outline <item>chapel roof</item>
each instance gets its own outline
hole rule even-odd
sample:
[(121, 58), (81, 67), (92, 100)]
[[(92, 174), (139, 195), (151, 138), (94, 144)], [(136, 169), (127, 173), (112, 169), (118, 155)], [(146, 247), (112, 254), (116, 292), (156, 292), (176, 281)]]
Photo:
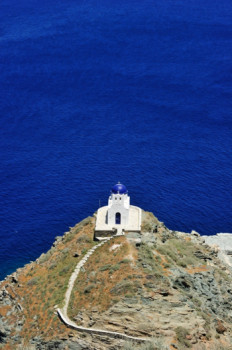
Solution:
[(126, 185), (124, 185), (119, 182), (120, 183), (118, 183), (112, 187), (112, 190), (111, 190), (113, 194), (126, 194), (128, 192), (126, 187), (124, 186)]

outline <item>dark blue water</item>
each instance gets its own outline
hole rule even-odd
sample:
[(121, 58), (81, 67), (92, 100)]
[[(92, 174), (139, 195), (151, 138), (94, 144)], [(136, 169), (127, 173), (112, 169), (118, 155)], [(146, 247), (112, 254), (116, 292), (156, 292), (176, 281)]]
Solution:
[(133, 204), (152, 212), (170, 228), (189, 232), (192, 228), (203, 234), (214, 234), (218, 232), (232, 232), (232, 195), (231, 191), (232, 173), (232, 95), (232, 2), (228, 0), (168, 0), (164, 1), (92, 0), (48, 0), (44, 2), (36, 0), (2, 0), (0, 7), (0, 177), (1, 181), (0, 230), (0, 278), (27, 262), (34, 259), (49, 248), (55, 237), (96, 210), (100, 198), (102, 205), (106, 203), (111, 186), (119, 180), (127, 185)]

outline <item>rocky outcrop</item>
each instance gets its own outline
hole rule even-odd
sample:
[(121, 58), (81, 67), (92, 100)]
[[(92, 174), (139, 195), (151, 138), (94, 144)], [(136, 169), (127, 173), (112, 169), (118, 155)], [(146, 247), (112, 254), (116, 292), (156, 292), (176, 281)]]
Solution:
[[(96, 244), (93, 240), (94, 234), (94, 218), (88, 218), (66, 232), (64, 236), (58, 236), (51, 249), (35, 261), (18, 270), (0, 283), (0, 348), (34, 350), (61, 349), (87, 349), (92, 350), (141, 349), (146, 345), (138, 340), (150, 339), (154, 349), (197, 349), (209, 348), (222, 349), (230, 345), (232, 328), (232, 279), (230, 266), (220, 259), (220, 249), (210, 245), (194, 230), (190, 234), (170, 230), (151, 213), (143, 212), (142, 233), (126, 232), (125, 236), (115, 237), (95, 249)], [(69, 301), (66, 308), (68, 319), (79, 328), (72, 329), (62, 322), (57, 315), (56, 310), (63, 307), (69, 279), (74, 273), (77, 266), (78, 270), (70, 290)], [(112, 337), (113, 334), (126, 335), (123, 337)], [(81, 332), (87, 328), (89, 332)], [(97, 333), (95, 329), (104, 331)]]

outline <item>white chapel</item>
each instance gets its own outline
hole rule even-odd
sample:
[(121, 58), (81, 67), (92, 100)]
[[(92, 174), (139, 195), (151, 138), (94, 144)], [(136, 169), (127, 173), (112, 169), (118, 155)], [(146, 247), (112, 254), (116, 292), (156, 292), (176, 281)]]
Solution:
[(96, 217), (95, 236), (103, 236), (106, 234), (115, 234), (119, 235), (124, 234), (125, 231), (132, 231), (141, 232), (141, 209), (138, 207), (130, 205), (130, 198), (127, 189), (123, 184), (119, 183), (112, 187), (111, 193), (108, 200), (108, 206), (104, 206), (98, 209)]

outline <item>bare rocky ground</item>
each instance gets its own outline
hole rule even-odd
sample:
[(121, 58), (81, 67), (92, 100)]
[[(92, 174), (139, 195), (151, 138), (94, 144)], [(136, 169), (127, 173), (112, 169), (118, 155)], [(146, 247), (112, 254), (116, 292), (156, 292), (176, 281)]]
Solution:
[(62, 237), (58, 237), (51, 250), (32, 263), (17, 271), (0, 283), (0, 349), (26, 349), (30, 350), (71, 349), (83, 350), (150, 349), (193, 349), (198, 350), (215, 349), (232, 349), (232, 279), (230, 267), (224, 259), (219, 259), (221, 250), (214, 245), (210, 246), (205, 243), (205, 239), (195, 232), (189, 234), (170, 230), (150, 213), (143, 212), (142, 234), (127, 232), (125, 237), (116, 237), (104, 246), (104, 250), (94, 253), (76, 281), (69, 308), (69, 317), (79, 325), (118, 332), (138, 337), (148, 338), (151, 342), (143, 343), (134, 343), (115, 338), (82, 333), (68, 328), (58, 319), (54, 307), (61, 306), (68, 280), (76, 264), (93, 245), (94, 218), (88, 218), (72, 228)]
[(202, 236), (202, 238), (205, 242), (207, 244), (213, 248), (218, 251), (218, 255), (219, 259), (223, 261), (230, 269), (231, 271), (232, 267), (232, 234), (230, 233), (218, 233), (218, 234), (211, 236)]

